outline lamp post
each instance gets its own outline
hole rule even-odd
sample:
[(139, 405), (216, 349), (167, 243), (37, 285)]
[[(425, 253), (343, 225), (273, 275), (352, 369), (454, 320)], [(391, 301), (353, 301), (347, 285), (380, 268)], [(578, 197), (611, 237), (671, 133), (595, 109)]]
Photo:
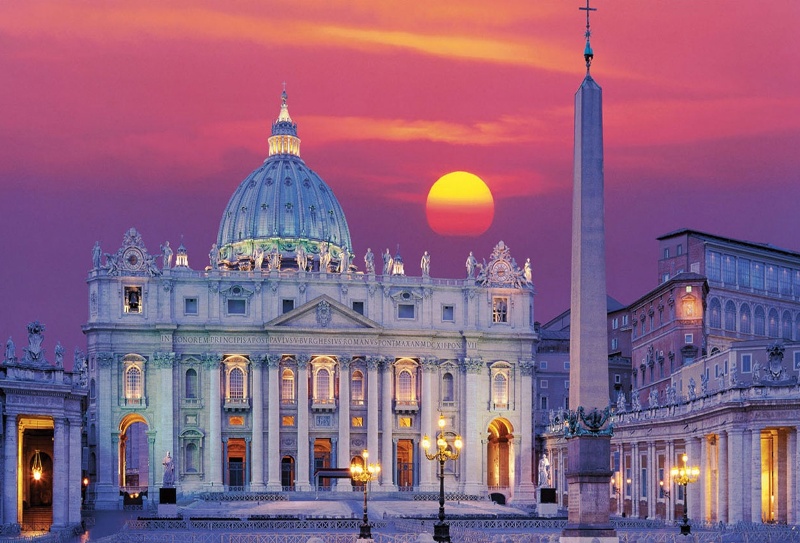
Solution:
[(439, 461), (439, 475), (440, 488), (438, 521), (434, 526), (434, 532), (433, 539), (439, 543), (450, 543), (449, 524), (444, 522), (445, 518), (444, 507), (445, 500), (444, 487), (444, 468), (446, 460), (456, 460), (459, 456), (462, 445), (461, 436), (457, 434), (453, 440), (452, 445), (448, 442), (444, 432), (445, 420), (441, 413), (438, 422), (439, 429), (436, 442), (436, 449), (430, 452), (431, 444), (429, 437), (427, 435), (423, 436), (422, 445), (428, 460)]
[(680, 532), (683, 535), (689, 535), (691, 532), (691, 528), (688, 522), (688, 499), (687, 484), (696, 482), (699, 477), (700, 471), (697, 466), (690, 466), (687, 464), (688, 456), (684, 453), (682, 456), (683, 467), (673, 467), (670, 472), (671, 478), (675, 483), (684, 487), (684, 512)]
[(362, 451), (363, 464), (351, 463), (350, 470), (352, 479), (359, 482), (363, 483), (364, 487), (364, 499), (362, 523), (360, 527), (359, 539), (363, 539), (372, 540), (371, 527), (368, 520), (368, 513), (367, 496), (368, 484), (379, 474), (381, 469), (379, 463), (368, 464), (368, 452), (366, 449)]

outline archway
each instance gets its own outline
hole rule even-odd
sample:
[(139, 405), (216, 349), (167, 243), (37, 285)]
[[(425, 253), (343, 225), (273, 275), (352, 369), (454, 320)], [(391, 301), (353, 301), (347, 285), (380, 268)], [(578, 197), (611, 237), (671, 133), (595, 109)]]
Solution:
[(496, 490), (508, 494), (514, 486), (514, 460), (513, 437), (513, 426), (506, 418), (496, 418), (488, 426), (489, 439), (487, 446), (487, 464), (486, 468), (487, 478), (487, 485), (490, 491)]
[(284, 490), (294, 490), (295, 484), (295, 463), (293, 457), (286, 455), (281, 460), (281, 484)]
[(22, 431), (21, 438), (21, 455), (19, 487), (21, 502), (21, 529), (25, 532), (33, 532), (48, 531), (52, 524), (54, 500), (65, 500), (63, 495), (53, 496), (56, 475), (53, 469), (54, 428), (52, 418), (22, 417), (19, 421), (19, 426)]
[(142, 492), (146, 491), (150, 483), (150, 477), (149, 446), (147, 433), (148, 429), (148, 423), (141, 414), (130, 414), (122, 418), (119, 427), (120, 434), (119, 445), (119, 483), (120, 489), (131, 497), (139, 498)]

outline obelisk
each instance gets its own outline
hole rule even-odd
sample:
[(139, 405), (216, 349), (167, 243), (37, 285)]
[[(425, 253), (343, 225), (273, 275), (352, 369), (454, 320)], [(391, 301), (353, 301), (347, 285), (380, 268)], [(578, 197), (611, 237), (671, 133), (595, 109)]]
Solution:
[(586, 11), (585, 51), (586, 75), (575, 96), (574, 169), (573, 199), (570, 339), (570, 405), (574, 410), (567, 425), (568, 455), (566, 474), (568, 489), (568, 522), (561, 535), (560, 543), (618, 543), (618, 538), (610, 522), (609, 499), (611, 429), (607, 421), (609, 400), (607, 341), (607, 315), (604, 238), (604, 188), (602, 110), (602, 90), (589, 73), (594, 54), (590, 44), (589, 14), (596, 8), (590, 8), (588, 0), (585, 7), (578, 8)]

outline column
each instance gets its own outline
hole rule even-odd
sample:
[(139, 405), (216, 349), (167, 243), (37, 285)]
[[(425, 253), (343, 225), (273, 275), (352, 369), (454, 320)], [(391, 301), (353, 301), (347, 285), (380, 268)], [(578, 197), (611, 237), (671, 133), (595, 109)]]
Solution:
[(787, 524), (792, 525), (797, 524), (798, 520), (798, 497), (797, 493), (798, 489), (797, 440), (797, 432), (796, 428), (787, 428), (787, 475), (788, 479), (787, 492)]
[[(337, 463), (335, 467), (342, 468), (349, 468), (350, 462), (350, 384), (350, 364), (352, 359), (352, 355), (339, 355), (339, 381), (338, 430), (338, 444), (336, 450)], [(352, 491), (351, 479), (337, 479), (335, 489), (343, 491)]]
[(638, 518), (639, 514), (639, 497), (640, 493), (638, 483), (639, 485), (639, 447), (638, 443), (632, 443), (631, 450), (631, 518)]
[[(253, 373), (251, 401), (252, 405), (252, 430), (250, 442), (250, 449), (247, 463), (250, 467), (250, 478), (244, 478), (250, 485), (250, 490), (258, 492), (264, 490), (264, 453), (263, 449), (264, 433), (264, 427), (263, 368), (264, 357), (257, 355), (253, 357), (251, 368)], [(274, 453), (269, 455), (268, 462), (272, 460)], [(267, 416), (272, 416), (271, 408)], [(270, 402), (273, 397), (270, 393)]]
[[(96, 476), (97, 480), (92, 482), (95, 490), (95, 506), (100, 509), (116, 508), (119, 501), (119, 490), (118, 465), (115, 461), (118, 453), (118, 435), (111, 416), (104, 415), (112, 413), (112, 403), (118, 400), (117, 391), (117, 383), (113, 378), (114, 371), (113, 364), (114, 357), (111, 353), (101, 352), (94, 357), (98, 368), (96, 388), (97, 393), (96, 404), (97, 421)], [(117, 434), (117, 441), (111, 436)]]
[(692, 437), (687, 439), (686, 444), (687, 451), (686, 453), (688, 458), (687, 465), (692, 466), (699, 466), (701, 470), (698, 482), (687, 484), (688, 503), (689, 507), (688, 514), (689, 518), (694, 521), (702, 521), (701, 513), (702, 489), (702, 481), (706, 474), (702, 471), (701, 454), (701, 438)]
[(69, 503), (68, 498), (69, 446), (68, 429), (65, 420), (57, 417), (54, 421), (53, 452), (53, 468), (54, 478), (53, 483), (52, 516), (53, 528), (64, 528), (67, 524)]
[(693, 462), (699, 466), (700, 470), (700, 475), (696, 484), (700, 490), (699, 513), (698, 520), (708, 521), (711, 520), (710, 513), (711, 485), (710, 481), (711, 475), (710, 471), (711, 464), (709, 460), (711, 448), (708, 437), (704, 436), (699, 439), (700, 455), (698, 459)]
[(222, 464), (223, 480), (222, 478), (223, 484), (230, 485), (230, 481), (228, 469), (229, 468), (228, 461), (228, 437), (222, 437), (222, 451), (223, 465)]
[(212, 491), (222, 491), (223, 479), (222, 465), (224, 460), (221, 453), (221, 403), (220, 380), (220, 368), (221, 356), (211, 353), (204, 356), (204, 367), (209, 373), (209, 398), (208, 407), (209, 411), (208, 434), (206, 441), (206, 449), (208, 457), (206, 464), (208, 468), (208, 483)]
[(69, 462), (68, 487), (68, 516), (67, 521), (69, 525), (75, 525), (81, 523), (81, 508), (82, 468), (81, 461), (82, 457), (81, 420), (76, 417), (75, 420), (68, 420), (69, 424)]
[(660, 488), (658, 474), (658, 460), (655, 451), (655, 443), (651, 441), (647, 443), (647, 460), (648, 474), (647, 493), (648, 507), (647, 518), (657, 518), (657, 507), (659, 491)]
[[(432, 385), (431, 381), (437, 376), (438, 368), (438, 359), (434, 357), (429, 357), (421, 359), (422, 365), (422, 382), (420, 416), (420, 427), (422, 436), (426, 435), (435, 439), (435, 434), (432, 426), (435, 415), (435, 405), (432, 390)], [(414, 456), (419, 459), (419, 490), (429, 492), (436, 490), (436, 486), (433, 481), (433, 476), (434, 462), (427, 461), (424, 456), (424, 452), (420, 445), (419, 450), (415, 450)]]
[(726, 475), (728, 498), (728, 509), (727, 522), (733, 524), (743, 521), (743, 498), (750, 491), (745, 488), (744, 482), (744, 478), (749, 476), (750, 463), (744, 460), (746, 457), (743, 450), (743, 431), (739, 429), (733, 429), (727, 432), (728, 438), (728, 448), (727, 457), (731, 459), (740, 459), (740, 463), (734, 462), (728, 462), (727, 471), (723, 473), (720, 469), (721, 475)]
[[(379, 415), (378, 374), (380, 361), (379, 357), (372, 356), (367, 358), (367, 448), (375, 458), (380, 458), (379, 453), (379, 440), (378, 436), (379, 424)], [(382, 471), (387, 468), (383, 467)]]
[(484, 365), (482, 358), (463, 358), (462, 366), (466, 379), (466, 402), (463, 411), (464, 415), (459, 425), (463, 430), (462, 466), (463, 492), (467, 494), (478, 494), (486, 488), (481, 476), (485, 472), (480, 462), (483, 451), (482, 439), (485, 432), (477, 425), (480, 419), (478, 412), (482, 405), (483, 398), (479, 390), (479, 383)]
[(751, 468), (750, 491), (751, 499), (750, 522), (757, 523), (762, 523), (762, 499), (761, 476), (762, 458), (761, 451), (761, 430), (757, 428), (751, 431), (751, 447), (750, 464)]
[[(278, 491), (282, 490), (281, 475), (280, 430), (280, 400), (281, 396), (280, 355), (276, 354), (271, 354), (266, 357), (268, 368), (268, 443), (267, 463), (268, 469), (267, 491)], [(263, 432), (262, 432), (259, 446), (263, 448)], [(263, 480), (263, 472), (262, 477), (259, 481)]]
[(718, 494), (717, 501), (718, 520), (727, 524), (728, 522), (728, 433), (725, 431), (720, 431), (718, 435), (718, 456), (717, 483), (717, 490)]
[(519, 432), (515, 431), (514, 443), (518, 460), (517, 479), (517, 489), (515, 499), (536, 501), (535, 488), (533, 481), (533, 450), (534, 446), (533, 413), (533, 378), (534, 364), (532, 360), (519, 360), (518, 388), (519, 392), (516, 396), (520, 423)]
[(392, 405), (394, 396), (392, 383), (394, 366), (391, 359), (384, 359), (382, 371), (381, 404), (381, 423), (382, 427), (381, 442), (381, 489), (387, 491), (396, 491), (394, 462), (393, 439), (393, 410)]
[(664, 468), (665, 472), (664, 481), (665, 479), (665, 489), (668, 493), (666, 500), (666, 509), (665, 520), (668, 522), (674, 520), (675, 502), (677, 498), (677, 486), (672, 482), (671, 471), (675, 456), (675, 451), (674, 442), (670, 441), (666, 441), (665, 466)]
[[(565, 457), (564, 453), (566, 449), (563, 447), (559, 447), (557, 451), (558, 463), (558, 476), (555, 485), (557, 490), (559, 508), (564, 506), (564, 499), (563, 501), (564, 492), (567, 488), (565, 481)], [(548, 455), (551, 459), (555, 457), (551, 451)], [(554, 482), (555, 478), (553, 478)]]
[(310, 460), (309, 453), (312, 449), (309, 444), (309, 417), (308, 374), (307, 367), (312, 357), (305, 355), (298, 355), (296, 359), (297, 363), (297, 385), (298, 389), (297, 404), (297, 443), (296, 478), (295, 484), (298, 491), (307, 491), (312, 489), (310, 482)]
[(18, 524), (18, 508), (19, 504), (18, 493), (18, 459), (17, 455), (19, 446), (18, 442), (19, 438), (16, 414), (11, 413), (7, 413), (5, 423), (5, 439), (4, 462), (3, 485), (3, 524), (7, 526)]
[[(153, 386), (151, 390), (146, 390), (149, 405), (153, 405), (156, 414), (154, 426), (148, 429), (156, 431), (156, 457), (158, 461), (153, 467), (153, 478), (149, 482), (149, 487), (154, 489), (163, 485), (163, 466), (161, 460), (165, 457), (167, 452), (171, 452), (176, 464), (176, 472), (175, 481), (177, 487), (180, 483), (179, 474), (184, 457), (175, 448), (173, 438), (174, 404), (173, 397), (176, 384), (174, 380), (173, 369), (175, 358), (175, 353), (169, 352), (155, 352), (152, 358), (152, 363), (148, 371), (153, 373), (157, 380), (157, 386)], [(151, 376), (150, 383), (154, 383)]]

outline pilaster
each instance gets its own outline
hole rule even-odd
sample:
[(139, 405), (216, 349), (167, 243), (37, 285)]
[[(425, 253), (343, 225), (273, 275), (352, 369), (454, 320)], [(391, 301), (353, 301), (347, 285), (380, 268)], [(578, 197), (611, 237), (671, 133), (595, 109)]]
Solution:
[[(337, 465), (338, 468), (349, 468), (350, 462), (350, 389), (351, 384), (350, 379), (350, 365), (352, 357), (349, 355), (338, 355), (339, 367), (339, 383), (338, 432)], [(352, 485), (349, 479), (337, 479), (335, 487), (337, 491), (352, 491)]]
[(393, 491), (397, 489), (395, 482), (394, 458), (393, 445), (393, 422), (394, 416), (392, 402), (393, 404), (394, 393), (392, 384), (393, 380), (393, 362), (389, 359), (384, 359), (382, 365), (382, 382), (381, 407), (382, 419), (381, 423), (382, 427), (381, 442), (381, 489), (384, 491)]
[[(367, 358), (367, 449), (378, 458), (379, 444), (379, 421), (380, 411), (378, 389), (378, 374), (380, 363), (379, 357), (372, 356)], [(386, 469), (386, 467), (382, 467), (382, 471)]]
[[(251, 401), (252, 405), (252, 429), (250, 447), (250, 463), (251, 468), (250, 489), (254, 491), (264, 490), (264, 454), (263, 450), (264, 430), (263, 362), (265, 357), (260, 354), (253, 357), (251, 368), (253, 373)], [(269, 454), (267, 461), (271, 462), (273, 454)], [(272, 416), (270, 410), (267, 416)]]
[(298, 355), (296, 359), (297, 365), (297, 386), (298, 390), (297, 403), (297, 433), (296, 489), (300, 491), (307, 491), (312, 489), (310, 482), (310, 448), (308, 435), (309, 429), (309, 406), (308, 383), (308, 365), (311, 359), (310, 355)]

